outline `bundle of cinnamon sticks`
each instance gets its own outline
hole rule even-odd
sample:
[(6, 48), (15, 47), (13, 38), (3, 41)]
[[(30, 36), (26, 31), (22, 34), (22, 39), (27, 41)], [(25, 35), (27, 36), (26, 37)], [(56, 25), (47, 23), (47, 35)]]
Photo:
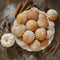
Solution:
[(32, 0), (26, 0), (22, 6), (22, 3), (21, 2), (19, 3), (14, 13), (15, 18), (16, 18), (18, 14), (26, 9), (30, 2), (32, 2)]
[(56, 55), (55, 54), (60, 44), (60, 42), (58, 41), (51, 47), (43, 54), (42, 59), (46, 57), (49, 53), (52, 53), (52, 55)]

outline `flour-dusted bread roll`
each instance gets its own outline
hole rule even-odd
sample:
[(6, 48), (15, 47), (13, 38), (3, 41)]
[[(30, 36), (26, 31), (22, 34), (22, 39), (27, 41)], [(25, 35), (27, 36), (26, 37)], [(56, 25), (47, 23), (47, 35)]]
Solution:
[(53, 38), (51, 37), (54, 36), (54, 31), (52, 30), (47, 30), (47, 39)]
[(16, 37), (15, 35), (14, 37), (14, 35), (10, 33), (8, 33), (4, 34), (1, 38), (1, 42), (2, 46), (6, 47), (10, 47), (14, 45)]
[(39, 27), (46, 28), (48, 27), (48, 22), (47, 18), (39, 18), (37, 22)]
[(53, 9), (49, 9), (47, 12), (47, 14), (48, 18), (52, 21), (55, 21), (57, 19), (58, 15), (57, 11)]
[(35, 7), (33, 7), (29, 10), (37, 12), (38, 13), (39, 13), (39, 9)]
[(27, 18), (28, 12), (25, 11), (23, 12), (19, 14), (18, 13), (17, 19), (16, 19), (18, 23), (23, 24), (27, 21)]
[(30, 48), (34, 51), (39, 51), (41, 47), (41, 45), (39, 41), (37, 40), (36, 40), (31, 44)]
[(41, 46), (45, 47), (46, 46), (48, 45), (48, 40), (46, 39), (41, 42)]
[(21, 37), (25, 31), (26, 29), (25, 25), (21, 24), (17, 26), (18, 27), (12, 26), (11, 31), (11, 32), (17, 36), (17, 37)]
[(48, 25), (48, 29), (53, 29), (55, 25), (53, 21), (49, 21), (48, 19), (49, 27)]
[(39, 11), (39, 18), (47, 18), (47, 16), (45, 12), (41, 11)]
[(33, 10), (30, 10), (27, 17), (28, 20), (37, 20), (38, 18), (38, 13)]
[(38, 25), (36, 21), (34, 20), (29, 20), (26, 24), (27, 29), (32, 30), (30, 31), (35, 31), (38, 27)]
[(31, 31), (28, 30), (24, 32), (26, 33), (23, 34), (23, 39), (26, 44), (28, 44), (32, 42), (32, 40), (33, 42), (35, 38), (35, 34)]
[(36, 38), (40, 41), (44, 40), (46, 38), (47, 34), (46, 30), (43, 28), (38, 28), (35, 32)]

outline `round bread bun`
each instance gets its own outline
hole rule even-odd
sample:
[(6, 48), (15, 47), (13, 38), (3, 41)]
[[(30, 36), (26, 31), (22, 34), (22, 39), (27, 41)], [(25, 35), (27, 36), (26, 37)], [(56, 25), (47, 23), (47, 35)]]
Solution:
[(35, 31), (38, 27), (38, 25), (36, 21), (34, 20), (29, 20), (26, 24), (27, 29), (32, 30), (30, 31)]
[(17, 37), (21, 37), (25, 31), (26, 29), (27, 28), (23, 25), (21, 24), (17, 26), (18, 27), (12, 26), (11, 31), (11, 32), (17, 36)]
[(58, 15), (57, 11), (53, 9), (49, 9), (47, 12), (47, 14), (48, 18), (52, 21), (55, 21), (57, 19)]
[(2, 46), (7, 48), (10, 47), (14, 45), (16, 36), (10, 33), (8, 33), (4, 34), (1, 38), (1, 42)]
[(43, 46), (43, 47), (47, 45), (48, 45), (48, 40), (46, 39), (41, 42), (41, 46)]
[(47, 34), (46, 30), (43, 28), (38, 28), (35, 32), (36, 38), (40, 41), (44, 40), (46, 38)]
[(16, 19), (18, 23), (23, 24), (27, 21), (27, 18), (28, 12), (25, 11), (23, 12), (19, 14), (18, 13), (17, 19)]
[(39, 18), (47, 18), (46, 13), (42, 11), (39, 11)]
[(48, 25), (48, 29), (53, 29), (55, 25), (53, 21), (49, 21), (48, 19), (49, 27)]
[(30, 48), (34, 51), (39, 51), (41, 47), (41, 45), (39, 41), (37, 40), (36, 40), (31, 44)]
[(45, 18), (39, 18), (37, 22), (39, 27), (43, 28), (47, 28), (48, 26), (48, 20)]
[(53, 38), (52, 37), (54, 34), (52, 30), (47, 30), (47, 39)]
[(33, 7), (29, 10), (37, 12), (38, 13), (39, 13), (39, 9), (35, 7)]
[(28, 44), (32, 42), (32, 40), (33, 42), (35, 38), (35, 34), (31, 31), (28, 30), (24, 32), (26, 33), (23, 34), (23, 39), (26, 44)]
[(30, 10), (27, 17), (28, 20), (37, 20), (38, 18), (38, 13), (34, 11)]

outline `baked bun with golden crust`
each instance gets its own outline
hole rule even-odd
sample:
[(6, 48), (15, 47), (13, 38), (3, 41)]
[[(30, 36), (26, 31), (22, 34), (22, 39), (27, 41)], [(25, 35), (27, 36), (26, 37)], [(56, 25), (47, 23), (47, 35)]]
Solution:
[(39, 9), (35, 7), (33, 7), (29, 10), (37, 12), (39, 15)]
[(39, 51), (41, 47), (41, 43), (37, 40), (36, 40), (31, 44), (30, 48), (34, 51)]
[(17, 19), (16, 19), (18, 23), (23, 24), (27, 21), (27, 17), (28, 13), (29, 12), (25, 11), (22, 13), (18, 14)]
[(31, 31), (28, 30), (24, 32), (26, 33), (23, 34), (23, 39), (26, 44), (28, 44), (32, 42), (32, 40), (33, 42), (35, 38), (35, 34)]
[(53, 9), (49, 9), (47, 12), (47, 14), (48, 18), (52, 21), (55, 21), (57, 19), (58, 15), (57, 11)]
[(48, 45), (48, 40), (46, 39), (41, 42), (41, 46), (43, 46), (43, 47), (47, 45)]
[(43, 28), (38, 28), (35, 32), (36, 38), (40, 41), (44, 40), (46, 38), (47, 34), (46, 30)]
[(28, 20), (37, 20), (38, 18), (38, 13), (33, 10), (30, 10), (27, 17)]
[(17, 36), (17, 37), (21, 37), (25, 31), (26, 29), (26, 27), (22, 24), (17, 26), (15, 27), (16, 26), (12, 26), (11, 31), (11, 32)]
[(38, 27), (38, 25), (36, 21), (34, 20), (29, 20), (26, 24), (27, 29), (32, 30), (30, 31), (35, 31)]
[(39, 11), (39, 18), (47, 18), (47, 14), (44, 12), (43, 11)]
[(37, 22), (39, 27), (43, 28), (47, 28), (48, 26), (48, 20), (45, 18), (39, 18)]

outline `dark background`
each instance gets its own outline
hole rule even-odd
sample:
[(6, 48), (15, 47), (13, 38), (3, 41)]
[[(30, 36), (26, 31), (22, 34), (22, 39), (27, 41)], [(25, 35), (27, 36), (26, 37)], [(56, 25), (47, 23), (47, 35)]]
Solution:
[[(0, 0), (0, 39), (2, 35), (7, 32), (10, 32), (10, 27), (13, 23), (13, 22), (15, 19), (13, 15), (16, 8), (19, 2), (25, 3), (23, 2), (26, 0)], [(41, 60), (41, 56), (42, 58), (43, 53), (46, 49), (44, 51), (34, 52), (29, 52), (20, 48), (19, 46), (15, 44), (15, 45), (9, 48), (5, 48), (1, 46), (1, 43), (0, 45), (0, 60)], [(57, 40), (60, 41), (60, 0), (33, 0), (33, 3), (29, 5), (32, 5), (36, 6), (41, 10), (46, 11), (46, 9), (51, 8), (56, 9), (58, 13), (59, 17), (55, 23), (56, 24), (55, 29), (56, 27), (56, 32), (54, 40), (55, 41)], [(60, 60), (60, 46), (53, 57), (51, 53), (50, 53), (42, 60)], [(53, 45), (55, 42), (52, 42), (52, 46)]]

